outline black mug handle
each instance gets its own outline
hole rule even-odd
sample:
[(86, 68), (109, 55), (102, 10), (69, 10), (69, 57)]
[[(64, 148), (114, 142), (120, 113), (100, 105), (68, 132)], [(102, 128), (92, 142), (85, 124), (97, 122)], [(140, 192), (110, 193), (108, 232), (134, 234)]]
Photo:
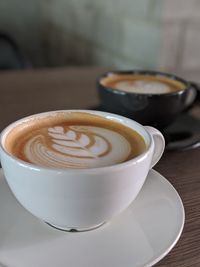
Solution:
[(188, 92), (186, 103), (185, 109), (183, 110), (184, 114), (186, 112), (195, 106), (200, 100), (200, 84), (197, 83), (192, 81), (188, 81), (189, 87), (190, 85)]
[[(199, 134), (197, 134), (190, 138), (184, 138), (185, 133), (186, 135), (189, 133), (185, 132), (179, 133), (171, 133), (170, 135), (166, 135), (167, 140), (168, 138), (169, 143), (167, 147), (167, 150), (186, 150), (194, 148), (200, 147), (200, 138)], [(188, 105), (184, 113), (187, 113), (190, 109), (195, 108), (196, 108), (196, 106), (200, 105), (200, 83), (193, 82), (189, 82), (189, 83), (191, 87), (189, 93), (191, 93), (192, 94), (188, 96)], [(175, 140), (180, 138), (180, 134), (182, 138), (182, 140), (179, 141), (175, 141), (175, 144), (173, 139), (175, 138)]]
[(189, 83), (191, 86), (191, 87), (195, 89), (196, 93), (196, 97), (194, 103), (199, 102), (200, 100), (200, 83), (191, 81), (189, 81)]

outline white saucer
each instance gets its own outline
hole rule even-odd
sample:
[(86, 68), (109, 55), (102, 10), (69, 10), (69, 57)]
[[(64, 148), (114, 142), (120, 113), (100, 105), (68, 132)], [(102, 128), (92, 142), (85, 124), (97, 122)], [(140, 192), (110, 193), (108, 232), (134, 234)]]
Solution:
[(4, 179), (2, 171), (0, 171), (0, 266), (7, 267), (79, 267), (148, 267), (153, 265), (160, 260), (171, 250), (178, 240), (181, 234), (184, 223), (184, 210), (182, 202), (179, 196), (173, 187), (165, 178), (152, 169), (149, 174), (146, 182), (137, 198), (129, 208), (119, 216), (115, 218), (110, 222), (95, 230), (81, 233), (68, 233), (57, 230), (40, 221), (27, 212), (15, 199), (12, 195)]

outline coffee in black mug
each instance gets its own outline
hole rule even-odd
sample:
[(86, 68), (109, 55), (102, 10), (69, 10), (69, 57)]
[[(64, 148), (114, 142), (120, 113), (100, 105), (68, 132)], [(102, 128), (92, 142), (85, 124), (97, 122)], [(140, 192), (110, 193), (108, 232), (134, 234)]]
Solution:
[(106, 111), (122, 115), (133, 119), (143, 124), (153, 125), (160, 129), (163, 129), (173, 122), (176, 117), (194, 102), (196, 95), (196, 91), (190, 82), (187, 81), (172, 74), (154, 71), (136, 70), (131, 71), (113, 71), (105, 73), (98, 79), (97, 84), (102, 109)]

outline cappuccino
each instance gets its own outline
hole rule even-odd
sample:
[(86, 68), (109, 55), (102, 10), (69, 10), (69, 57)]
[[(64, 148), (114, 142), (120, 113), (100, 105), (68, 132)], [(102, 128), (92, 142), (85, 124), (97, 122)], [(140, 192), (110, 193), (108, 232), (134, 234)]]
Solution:
[(116, 89), (122, 91), (131, 93), (146, 94), (161, 94), (170, 93), (185, 89), (187, 87), (183, 83), (177, 80), (174, 80), (161, 75), (152, 75), (132, 74), (113, 74), (101, 79), (101, 81), (100, 81), (103, 86), (108, 87), (112, 89)]
[(52, 168), (71, 168), (75, 169), (86, 168), (94, 168), (113, 165), (127, 161), (139, 155), (145, 151), (146, 147), (143, 137), (134, 130), (122, 124), (100, 116), (88, 113), (80, 112), (66, 112), (62, 112), (48, 113), (42, 116), (32, 117), (16, 125), (8, 134), (5, 140), (5, 149), (12, 155), (24, 161), (40, 166)]

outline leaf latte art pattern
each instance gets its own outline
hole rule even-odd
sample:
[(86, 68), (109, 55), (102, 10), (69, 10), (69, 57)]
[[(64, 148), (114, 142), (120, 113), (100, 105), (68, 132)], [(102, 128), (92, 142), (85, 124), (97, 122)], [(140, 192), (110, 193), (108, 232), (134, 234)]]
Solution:
[[(49, 134), (53, 139), (53, 143), (55, 143), (51, 146), (56, 150), (62, 153), (72, 157), (87, 158), (95, 158), (100, 157), (109, 153), (110, 148), (110, 144), (107, 140), (107, 139), (100, 135), (94, 135), (90, 133), (78, 132), (77, 132), (76, 128), (69, 129), (68, 131), (64, 132), (64, 129), (61, 127), (56, 127), (54, 128), (50, 128), (49, 130)], [(97, 150), (97, 144), (102, 144), (98, 148)]]
[(91, 168), (111, 165), (125, 161), (129, 155), (131, 150), (131, 144), (121, 135), (114, 131), (99, 127), (76, 125), (74, 126), (70, 126), (64, 127), (58, 126), (46, 129), (46, 134), (42, 133), (34, 136), (27, 142), (24, 148), (24, 153), (30, 162), (43, 166), (49, 167), (72, 168)]

